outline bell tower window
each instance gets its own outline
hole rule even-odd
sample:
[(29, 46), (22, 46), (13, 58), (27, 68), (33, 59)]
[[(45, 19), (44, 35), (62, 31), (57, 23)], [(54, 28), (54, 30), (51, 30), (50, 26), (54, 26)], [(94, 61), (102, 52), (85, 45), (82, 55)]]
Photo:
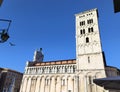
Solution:
[(81, 29), (80, 32), (81, 36), (83, 34), (85, 34), (85, 29)]
[(85, 25), (85, 21), (81, 21), (80, 23), (80, 27), (81, 26)]
[(87, 20), (88, 25), (89, 24), (93, 23), (93, 19), (88, 19), (90, 20)]
[(80, 33), (83, 34), (82, 30), (80, 30)]
[(83, 34), (85, 34), (85, 29), (83, 29)]
[(91, 27), (91, 32), (93, 32), (93, 27)]
[(88, 29), (88, 33), (90, 33), (94, 31), (93, 27), (89, 28)]
[(91, 31), (89, 27), (88, 29), (88, 33), (92, 32)]
[(89, 39), (90, 38), (86, 37), (86, 43), (89, 43)]
[(88, 55), (88, 63), (90, 63), (90, 57)]

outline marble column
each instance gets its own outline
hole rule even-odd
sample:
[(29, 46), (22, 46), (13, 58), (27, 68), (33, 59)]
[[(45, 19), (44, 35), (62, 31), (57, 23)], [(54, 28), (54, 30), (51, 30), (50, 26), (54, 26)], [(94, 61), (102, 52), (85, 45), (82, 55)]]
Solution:
[(31, 86), (31, 78), (29, 78), (28, 81), (27, 85), (26, 90), (25, 92), (30, 92)]

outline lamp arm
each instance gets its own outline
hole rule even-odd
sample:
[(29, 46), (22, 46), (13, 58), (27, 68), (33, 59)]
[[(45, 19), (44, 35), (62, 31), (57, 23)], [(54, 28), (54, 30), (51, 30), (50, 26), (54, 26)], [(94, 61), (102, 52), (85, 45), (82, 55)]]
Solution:
[(0, 19), (0, 21), (4, 21), (9, 22), (8, 27), (6, 31), (8, 32), (10, 26), (12, 21), (10, 20), (4, 19)]

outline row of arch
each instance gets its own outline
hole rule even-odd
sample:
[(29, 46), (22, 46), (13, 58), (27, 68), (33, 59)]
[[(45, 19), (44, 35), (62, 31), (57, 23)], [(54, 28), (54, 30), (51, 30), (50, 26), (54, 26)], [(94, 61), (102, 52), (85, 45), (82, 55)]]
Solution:
[(86, 34), (90, 33), (94, 32), (94, 31), (93, 27), (89, 27), (88, 30), (88, 31), (87, 33), (85, 29), (81, 29), (80, 31), (80, 35), (84, 34), (88, 33)]
[(94, 42), (86, 44), (80, 44), (77, 46), (82, 47), (83, 47), (91, 45), (99, 45), (100, 43), (96, 41), (97, 42)]
[[(98, 92), (96, 91), (95, 90), (95, 86), (97, 85), (93, 84), (92, 80), (93, 82), (93, 79), (97, 78), (102, 77), (101, 73), (99, 72), (94, 73), (94, 76), (93, 73), (89, 72), (87, 73), (85, 74), (87, 75), (83, 75), (82, 73), (75, 75), (76, 74), (62, 75), (53, 75), (55, 76), (50, 75), (32, 76), (24, 75), (22, 82), (21, 88), (20, 92), (64, 92), (62, 91), (67, 92), (81, 92), (81, 90), (87, 90), (85, 89), (89, 90), (85, 92)], [(84, 87), (84, 89), (80, 89), (82, 88)], [(94, 87), (92, 86), (94, 85)]]
[(78, 37), (81, 37), (79, 38), (91, 35), (94, 36), (97, 34), (99, 34), (99, 32), (97, 31), (93, 31), (95, 32), (86, 33), (82, 35), (78, 35)]
[[(93, 23), (93, 19), (88, 19), (87, 22), (87, 24), (92, 24)], [(79, 23), (80, 25), (81, 26), (85, 25), (85, 21), (82, 21)]]
[(59, 66), (48, 66), (34, 67), (27, 67), (25, 73), (26, 74), (45, 74), (50, 73), (48, 74), (55, 73), (75, 73), (76, 67), (76, 65), (62, 65), (64, 66), (61, 65)]
[[(62, 92), (59, 90), (67, 90), (68, 84), (69, 82), (70, 85), (69, 86), (73, 87), (74, 78), (71, 76), (67, 77), (63, 76), (62, 77), (58, 76), (54, 77), (55, 76), (40, 76), (42, 77), (34, 76), (28, 76), (30, 77), (24, 76), (22, 83), (21, 90), (20, 92)], [(72, 88), (71, 90), (73, 90)]]

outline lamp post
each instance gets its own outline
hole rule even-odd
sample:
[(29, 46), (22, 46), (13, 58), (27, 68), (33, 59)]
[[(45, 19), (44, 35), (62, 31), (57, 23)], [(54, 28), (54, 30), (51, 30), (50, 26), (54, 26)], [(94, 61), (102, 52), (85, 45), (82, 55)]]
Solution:
[(120, 0), (113, 0), (114, 8), (114, 12), (116, 13), (120, 12)]
[(1, 19), (0, 20), (0, 21), (7, 22), (8, 22), (8, 27), (5, 29), (1, 29), (0, 32), (0, 43), (3, 43), (7, 41), (10, 36), (9, 36), (8, 32), (11, 22), (11, 20)]
[(0, 7), (2, 4), (3, 0), (0, 0)]

